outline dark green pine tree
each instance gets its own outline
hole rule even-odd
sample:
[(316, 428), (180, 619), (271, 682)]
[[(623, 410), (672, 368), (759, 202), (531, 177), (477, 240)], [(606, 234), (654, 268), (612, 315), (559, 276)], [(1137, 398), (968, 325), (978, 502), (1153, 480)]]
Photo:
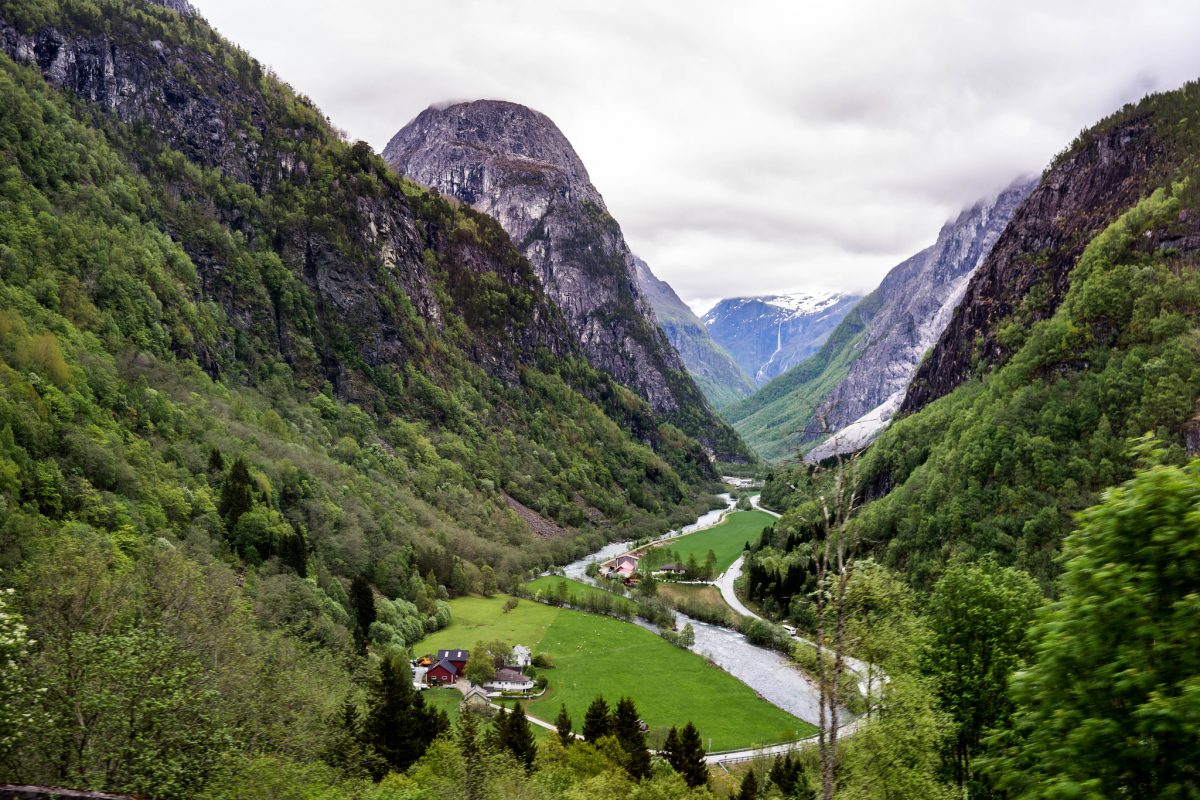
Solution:
[(564, 704), (560, 704), (560, 710), (555, 721), (557, 733), (560, 742), (565, 748), (574, 743), (575, 739), (573, 731), (572, 721)]
[(536, 755), (537, 749), (529, 723), (523, 707), (520, 703), (516, 703), (512, 711), (502, 715), (505, 721), (500, 732), (501, 743), (508, 750), (525, 766), (527, 772), (531, 772)]
[(677, 773), (682, 773), (682, 764), (679, 735), (676, 728), (673, 725), (669, 730), (662, 748), (659, 753)]
[(780, 789), (783, 796), (788, 797), (795, 797), (803, 772), (803, 768), (800, 760), (790, 753), (785, 756), (777, 755), (769, 772), (768, 777), (771, 783)]
[(240, 456), (234, 462), (222, 486), (218, 511), (225, 521), (227, 529), (232, 531), (239, 518), (253, 507), (256, 488), (254, 481), (244, 460)]
[(302, 532), (293, 528), (292, 532), (284, 537), (280, 545), (279, 556), (282, 562), (295, 571), (300, 576), (304, 578), (307, 574), (307, 542)]
[(644, 732), (641, 727), (641, 722), (633, 700), (627, 696), (620, 699), (613, 716), (612, 731), (629, 757), (626, 767), (631, 776), (641, 780), (649, 775), (651, 762)]
[(350, 775), (361, 775), (365, 770), (365, 755), (363, 746), (362, 723), (359, 712), (352, 698), (348, 696), (344, 701), (335, 721), (330, 725), (332, 732), (322, 757), (325, 762)]
[(378, 679), (372, 684), (368, 711), (363, 726), (363, 740), (378, 758), (372, 769), (373, 776), (378, 781), (388, 770), (403, 771), (420, 757), (435, 738), (449, 728), (448, 720), (443, 712), (428, 706), (412, 686), (411, 673), (403, 657), (391, 656), (381, 661)]
[(225, 464), (223, 456), (218, 448), (214, 447), (210, 450), (208, 465), (208, 470), (209, 474), (214, 476), (219, 475), (224, 472)]
[[(464, 777), (462, 788), (462, 800), (481, 800), (485, 797), (487, 784), (487, 760), (483, 756), (483, 749), (480, 744), (478, 725), (474, 714), (465, 710), (460, 716), (456, 726), (455, 737), (458, 748), (463, 761)], [(503, 712), (497, 722), (498, 728), (507, 724), (501, 721), (506, 716)]]
[(735, 800), (757, 800), (759, 794), (758, 781), (752, 768), (744, 776)]
[(376, 612), (374, 595), (369, 583), (364, 576), (358, 575), (352, 581), (349, 594), (350, 603), (355, 622), (354, 636), (360, 650), (364, 652), (368, 638), (370, 626), (376, 619)]
[(708, 780), (708, 771), (705, 759), (705, 752), (699, 732), (693, 724), (689, 721), (679, 733), (679, 766), (675, 768), (682, 776), (687, 784), (692, 787), (698, 787), (706, 785)]
[(586, 710), (583, 726), (582, 733), (586, 741), (593, 744), (602, 737), (611, 734), (611, 720), (608, 706), (604, 698), (598, 695)]

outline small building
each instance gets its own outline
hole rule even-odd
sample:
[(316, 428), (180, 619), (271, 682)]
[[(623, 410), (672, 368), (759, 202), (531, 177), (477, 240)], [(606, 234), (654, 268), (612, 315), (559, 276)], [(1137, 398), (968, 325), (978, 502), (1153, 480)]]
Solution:
[(450, 685), (456, 682), (462, 671), (455, 662), (443, 658), (427, 670), (426, 675), (426, 681), (428, 685)]
[(532, 654), (531, 649), (521, 644), (517, 644), (512, 649), (512, 665), (520, 668), (530, 666), (532, 659)]
[(468, 710), (486, 708), (491, 704), (487, 693), (483, 688), (473, 686), (464, 693), (464, 697), (460, 704), (460, 710)]
[(672, 562), (663, 565), (658, 568), (657, 572), (674, 575), (680, 575), (686, 573), (686, 567), (681, 564)]
[(508, 667), (503, 667), (496, 671), (495, 677), (486, 684), (486, 688), (492, 691), (506, 692), (517, 691), (527, 691), (533, 688), (535, 681), (519, 670)]
[(436, 661), (439, 662), (445, 660), (455, 664), (458, 672), (460, 673), (464, 670), (469, 657), (469, 650), (439, 650)]

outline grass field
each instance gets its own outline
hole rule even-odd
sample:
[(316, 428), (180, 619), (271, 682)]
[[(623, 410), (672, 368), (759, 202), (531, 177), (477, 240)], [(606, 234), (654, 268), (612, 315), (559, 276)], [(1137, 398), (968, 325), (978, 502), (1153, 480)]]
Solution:
[(719, 591), (711, 585), (677, 584), (665, 581), (659, 583), (657, 587), (657, 594), (669, 602), (676, 602), (682, 600), (701, 602), (716, 606), (724, 606), (725, 602)]
[[(605, 595), (611, 598), (614, 603), (625, 608), (631, 614), (635, 614), (637, 610), (636, 604), (628, 598), (612, 593), (600, 588), (571, 579), (555, 576), (542, 576), (526, 584), (531, 594), (539, 591), (548, 592), (559, 584), (566, 584), (569, 598), (574, 598), (584, 595), (594, 597), (600, 595)], [(571, 604), (577, 605), (572, 599)]]
[(513, 612), (503, 612), (504, 595), (493, 598), (466, 597), (452, 600), (453, 623), (417, 644), (416, 653), (445, 649), (472, 647), (478, 641), (500, 639), (529, 646), (537, 653), (548, 653), (554, 660), (557, 668), (544, 671), (550, 688), (545, 696), (529, 702), (529, 714), (551, 722), (564, 702), (579, 731), (586, 708), (598, 694), (613, 704), (624, 694), (633, 698), (643, 719), (651, 726), (651, 739), (660, 738), (667, 727), (693, 721), (712, 750), (724, 750), (788, 740), (812, 733), (813, 727), (759, 698), (750, 688), (697, 655), (674, 646), (647, 630), (612, 618), (548, 606), (523, 599)]
[(676, 555), (680, 563), (685, 563), (690, 555), (694, 555), (697, 563), (703, 564), (709, 549), (717, 556), (717, 574), (725, 571), (742, 553), (746, 542), (753, 543), (757, 541), (763, 528), (773, 524), (774, 518), (760, 511), (739, 511), (730, 514), (718, 525), (673, 540), (667, 545)]

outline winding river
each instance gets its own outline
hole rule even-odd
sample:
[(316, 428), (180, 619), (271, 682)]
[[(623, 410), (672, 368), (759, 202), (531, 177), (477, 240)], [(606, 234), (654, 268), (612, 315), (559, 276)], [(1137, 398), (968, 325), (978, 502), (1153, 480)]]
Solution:
[[(706, 658), (752, 688), (767, 701), (803, 720), (817, 724), (819, 710), (819, 693), (816, 685), (800, 672), (787, 657), (775, 651), (754, 645), (738, 632), (719, 626), (695, 620), (677, 612), (677, 625), (691, 624), (695, 632), (695, 643), (690, 649)], [(585, 574), (589, 563), (605, 561), (629, 550), (634, 542), (610, 544), (562, 568), (562, 575), (582, 582), (595, 583)], [(736, 503), (728, 494), (722, 494), (727, 507), (708, 512), (690, 524), (657, 537), (654, 541), (669, 540), (718, 524)], [(658, 627), (637, 619), (637, 624), (658, 634)]]

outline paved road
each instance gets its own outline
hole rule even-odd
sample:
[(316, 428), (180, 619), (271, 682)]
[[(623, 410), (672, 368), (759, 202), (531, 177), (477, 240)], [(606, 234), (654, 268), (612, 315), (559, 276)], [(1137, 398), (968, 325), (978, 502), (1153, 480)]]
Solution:
[[(736, 613), (758, 619), (763, 619), (744, 605), (737, 596), (734, 589), (734, 583), (741, 574), (744, 557), (739, 557), (715, 582), (723, 598)], [(845, 664), (858, 677), (860, 692), (866, 697), (872, 688), (872, 682), (877, 687), (880, 681), (886, 681), (886, 677), (878, 669), (867, 663), (849, 656), (844, 656)], [(782, 515), (760, 505), (760, 495), (754, 495), (749, 498), (753, 508), (768, 514), (778, 519)], [(793, 635), (795, 641), (813, 647), (817, 646), (812, 641)]]

